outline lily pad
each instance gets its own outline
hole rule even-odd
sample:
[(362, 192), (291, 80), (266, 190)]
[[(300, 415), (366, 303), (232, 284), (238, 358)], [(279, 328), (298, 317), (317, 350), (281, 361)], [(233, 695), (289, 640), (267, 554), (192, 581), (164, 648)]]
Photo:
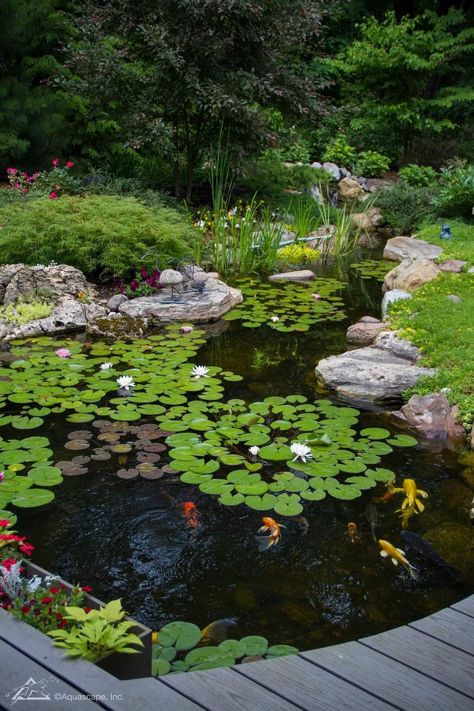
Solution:
[(186, 622), (176, 621), (168, 624), (161, 628), (158, 634), (158, 640), (161, 645), (165, 647), (174, 647), (178, 650), (187, 650), (191, 649), (197, 645), (201, 638), (201, 631), (196, 625)]

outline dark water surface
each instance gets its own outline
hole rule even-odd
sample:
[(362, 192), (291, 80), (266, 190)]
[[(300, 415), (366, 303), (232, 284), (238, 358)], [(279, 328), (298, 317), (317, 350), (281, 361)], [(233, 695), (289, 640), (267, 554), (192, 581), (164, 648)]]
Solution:
[[(90, 463), (88, 476), (68, 477), (56, 490), (56, 501), (46, 509), (20, 512), (19, 526), (37, 548), (33, 560), (70, 581), (91, 584), (95, 595), (105, 600), (120, 597), (131, 616), (155, 629), (178, 618), (204, 626), (217, 618), (234, 617), (239, 620), (232, 637), (254, 634), (266, 636), (271, 643), (285, 643), (308, 649), (373, 634), (429, 614), (464, 597), (474, 590), (474, 543), (468, 513), (474, 479), (473, 470), (459, 464), (460, 452), (421, 441), (416, 448), (400, 448), (383, 458), (381, 465), (396, 472), (398, 486), (405, 477), (412, 477), (429, 495), (424, 513), (410, 520), (410, 529), (426, 537), (462, 574), (462, 581), (449, 580), (437, 568), (414, 555), (410, 556), (422, 573), (417, 583), (380, 556), (363, 511), (374, 495), (372, 489), (359, 499), (347, 502), (327, 498), (320, 502), (306, 502), (304, 514), (310, 525), (306, 536), (295, 521), (289, 519), (281, 542), (266, 552), (258, 552), (254, 536), (264, 515), (243, 507), (223, 507), (212, 497), (170, 475), (155, 481), (117, 479), (117, 456), (106, 462)], [(243, 382), (229, 385), (227, 395), (254, 400), (273, 395), (301, 394), (320, 397), (313, 370), (319, 358), (344, 351), (346, 326), (364, 314), (377, 315), (380, 301), (380, 283), (352, 280), (345, 295), (348, 318), (341, 322), (315, 327), (306, 334), (279, 334), (267, 328), (245, 329), (235, 322), (223, 324), (223, 333), (211, 337), (195, 359), (198, 364), (216, 365), (244, 376)], [(398, 508), (403, 498), (399, 496), (378, 507), (381, 522), (377, 535), (402, 548)], [(63, 449), (66, 433), (78, 427), (56, 419), (46, 432), (57, 449), (56, 459), (70, 458), (74, 454)], [(194, 501), (200, 513), (200, 527), (187, 527), (181, 504)], [(361, 426), (388, 426), (384, 414), (366, 413), (361, 416)], [(361, 542), (352, 544), (345, 530), (351, 520), (358, 525)], [(375, 493), (384, 493), (382, 484)]]

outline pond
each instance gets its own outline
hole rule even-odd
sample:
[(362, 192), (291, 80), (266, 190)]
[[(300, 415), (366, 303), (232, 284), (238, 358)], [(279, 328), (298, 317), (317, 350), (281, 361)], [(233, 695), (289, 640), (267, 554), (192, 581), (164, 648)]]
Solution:
[[(320, 358), (345, 350), (345, 328), (360, 316), (379, 314), (380, 281), (363, 278), (353, 269), (343, 276), (333, 268), (318, 275), (344, 279), (327, 297), (330, 309), (304, 331), (278, 330), (270, 325), (244, 325), (245, 319), (216, 323), (203, 338), (198, 329), (184, 336), (173, 328), (133, 344), (41, 339), (13, 346), (14, 355), (4, 354), (2, 400), (10, 393), (2, 428), (4, 461), (20, 479), (30, 466), (18, 440), (27, 437), (46, 438), (65, 476), (50, 504), (32, 509), (3, 504), (18, 514), (17, 526), (36, 547), (34, 561), (68, 580), (91, 585), (96, 596), (105, 600), (120, 597), (130, 615), (155, 630), (173, 620), (186, 620), (202, 627), (219, 618), (236, 619), (232, 637), (261, 634), (273, 644), (290, 644), (303, 650), (355, 639), (420, 618), (468, 595), (474, 588), (474, 565), (468, 514), (473, 471), (462, 467), (463, 453), (424, 441), (414, 442), (402, 435), (381, 412), (361, 412), (334, 403), (316, 383), (314, 368)], [(418, 570), (418, 580), (380, 556), (367, 515), (368, 504), (378, 513), (376, 536), (405, 549), (400, 532), (401, 493), (382, 504), (372, 499), (383, 496), (392, 471), (400, 488), (404, 478), (413, 478), (428, 495), (425, 511), (409, 520), (409, 529), (428, 539), (460, 574), (453, 576), (415, 552), (408, 555)], [(264, 515), (285, 524), (280, 542), (262, 551), (255, 537)], [(36, 485), (46, 487), (57, 475), (46, 466), (48, 443), (41, 439), (26, 443), (36, 452)], [(316, 462), (293, 461), (285, 452), (292, 441), (311, 441)], [(134, 379), (137, 389), (116, 395), (115, 378), (126, 370)], [(210, 368), (208, 375), (197, 379), (191, 373), (193, 363)], [(71, 358), (59, 358), (54, 351), (61, 346), (72, 350)], [(358, 537), (353, 543), (347, 529), (349, 522), (357, 524)], [(259, 456), (246, 455), (251, 445), (262, 447)], [(218, 411), (219, 403), (232, 401), (225, 411)], [(112, 362), (113, 368), (100, 369), (101, 362)], [(309, 287), (295, 286), (306, 296)], [(272, 504), (265, 509), (265, 495)]]

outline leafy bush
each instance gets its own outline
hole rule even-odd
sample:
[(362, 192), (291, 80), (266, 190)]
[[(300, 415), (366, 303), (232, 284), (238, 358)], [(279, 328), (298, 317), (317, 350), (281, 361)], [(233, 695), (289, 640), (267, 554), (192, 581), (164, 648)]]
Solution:
[(55, 200), (41, 198), (13, 203), (0, 208), (0, 223), (3, 227), (0, 233), (0, 262), (22, 262), (29, 264), (42, 263), (46, 264), (53, 260), (74, 266), (87, 273), (97, 272), (105, 276), (123, 276), (144, 266), (149, 268), (166, 266), (170, 259), (183, 256), (189, 252), (193, 233), (192, 228), (178, 211), (163, 207), (152, 209), (143, 204), (135, 198), (100, 195), (92, 195), (84, 197), (65, 196)]
[(417, 187), (425, 187), (430, 186), (437, 177), (436, 171), (431, 166), (422, 166), (415, 164), (410, 164), (400, 169), (399, 174), (401, 179), (408, 184)]
[(323, 158), (324, 161), (333, 162), (342, 167), (349, 168), (353, 166), (356, 156), (356, 150), (347, 143), (345, 136), (341, 135), (338, 135), (330, 142), (326, 148)]
[(440, 215), (466, 217), (471, 216), (474, 206), (474, 165), (469, 165), (466, 167), (453, 167), (441, 170), (440, 185), (440, 189), (437, 197), (435, 201), (435, 205)]
[(358, 154), (354, 169), (358, 175), (363, 175), (367, 177), (376, 177), (381, 175), (381, 174), (389, 169), (390, 161), (388, 157), (376, 151), (368, 150)]
[(278, 250), (277, 254), (279, 263), (283, 266), (296, 266), (305, 265), (315, 261), (319, 258), (320, 254), (318, 250), (309, 247), (304, 244), (298, 243), (294, 243)]
[[(320, 175), (309, 165), (298, 165), (288, 166), (283, 163), (277, 150), (265, 151), (261, 158), (247, 165), (244, 177), (238, 183), (252, 195), (256, 195), (268, 202), (276, 204), (281, 204), (284, 191), (290, 188), (302, 191), (307, 190), (317, 182), (321, 182)], [(331, 179), (325, 171), (320, 172), (324, 173), (323, 180)]]
[(418, 228), (422, 223), (433, 219), (435, 211), (432, 204), (436, 192), (428, 188), (411, 186), (402, 180), (391, 187), (380, 191), (376, 197), (376, 205), (381, 208), (386, 222), (401, 234), (407, 234)]

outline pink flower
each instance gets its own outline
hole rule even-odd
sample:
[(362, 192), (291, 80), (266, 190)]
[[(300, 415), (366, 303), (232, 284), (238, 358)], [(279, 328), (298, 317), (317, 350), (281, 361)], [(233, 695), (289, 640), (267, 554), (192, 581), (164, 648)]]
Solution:
[(4, 480), (5, 479), (5, 475), (4, 471), (1, 471), (0, 474), (0, 482)]
[(56, 199), (58, 198), (58, 194), (54, 191), (51, 191), (49, 194), (49, 198), (52, 199)]
[(22, 194), (23, 193), (27, 192), (27, 188), (25, 187), (21, 189)]
[(66, 167), (67, 169), (71, 169), (74, 165), (74, 162), (68, 161), (66, 163)]
[(52, 160), (52, 164), (54, 168), (58, 167), (59, 165), (59, 159), (55, 158)]
[(60, 349), (56, 350), (56, 355), (61, 358), (69, 358), (71, 355), (71, 351), (65, 348), (58, 348)]
[(191, 326), (182, 326), (180, 330), (183, 334), (189, 333), (193, 331), (193, 327)]
[(9, 168), (6, 169), (6, 173), (10, 175), (15, 175), (18, 171), (17, 169), (9, 167)]
[(7, 528), (11, 525), (11, 522), (7, 519), (1, 519), (0, 522), (0, 527)]

